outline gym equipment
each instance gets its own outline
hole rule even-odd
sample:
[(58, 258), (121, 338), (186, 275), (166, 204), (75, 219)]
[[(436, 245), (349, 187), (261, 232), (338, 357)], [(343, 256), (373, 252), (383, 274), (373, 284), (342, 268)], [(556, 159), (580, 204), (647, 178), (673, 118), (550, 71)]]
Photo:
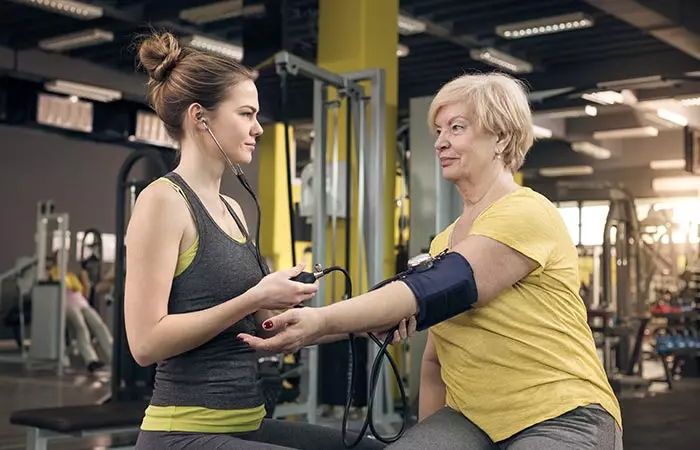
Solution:
[[(127, 220), (131, 213), (137, 195), (147, 184), (168, 172), (168, 160), (174, 152), (170, 150), (142, 149), (133, 152), (126, 158), (119, 171), (116, 194), (116, 239), (115, 262), (114, 301), (114, 317), (113, 329), (114, 341), (111, 384), (111, 396), (104, 401), (122, 402), (131, 401), (140, 401), (150, 397), (152, 391), (154, 372), (154, 366), (143, 368), (137, 365), (130, 352), (126, 336), (124, 324), (124, 314), (125, 252), (125, 236)], [(135, 164), (141, 160), (145, 160), (151, 163), (151, 169), (150, 180), (132, 181), (128, 180), (129, 175)]]
[[(18, 289), (18, 299), (16, 305), (10, 308), (7, 314), (4, 318), (5, 325), (14, 330), (14, 335), (21, 353), (19, 359), (7, 358), (7, 354), (0, 357), (0, 361), (6, 361), (13, 360), (16, 362), (25, 360), (26, 356), (26, 349), (24, 345), (24, 329), (28, 320), (27, 317), (31, 320), (31, 311), (29, 311), (25, 302), (26, 298), (31, 292), (36, 280), (36, 268), (37, 257), (22, 257), (18, 258), (13, 268), (0, 275), (0, 288), (6, 279), (14, 279), (16, 285)], [(0, 306), (3, 300), (0, 297)], [(2, 288), (0, 290), (0, 296), (2, 293)]]
[[(88, 301), (92, 307), (96, 307), (95, 302), (95, 289), (101, 278), (102, 272), (103, 247), (102, 238), (102, 233), (93, 227), (83, 232), (83, 238), (78, 254), (78, 260), (81, 266), (87, 273), (91, 286)], [(89, 255), (86, 256), (86, 251), (89, 247)]]
[[(384, 280), (383, 261), (383, 245), (384, 213), (380, 196), (375, 194), (383, 191), (382, 186), (385, 170), (384, 148), (386, 140), (384, 122), (385, 118), (384, 71), (375, 69), (345, 74), (336, 74), (320, 68), (287, 52), (279, 52), (272, 58), (278, 74), (306, 77), (314, 80), (314, 142), (313, 173), (311, 181), (313, 192), (313, 205), (303, 205), (313, 207), (312, 230), (312, 260), (317, 261), (326, 261), (326, 227), (329, 220), (326, 151), (328, 140), (326, 109), (329, 103), (328, 89), (333, 88), (350, 103), (355, 143), (355, 155), (351, 158), (357, 162), (358, 173), (357, 226), (358, 239), (355, 243), (360, 261), (366, 260), (367, 282), (371, 286)], [(301, 350), (303, 365), (300, 387), (300, 402), (292, 405), (278, 405), (275, 411), (276, 418), (294, 415), (304, 415), (309, 423), (317, 423), (319, 352), (317, 345)], [(389, 374), (386, 370), (377, 388), (377, 396), (383, 400), (372, 411), (375, 423), (387, 430), (392, 430), (391, 423), (401, 420), (393, 414), (393, 400), (389, 382)], [(318, 292), (311, 302), (311, 306), (322, 306), (326, 296), (326, 287), (321, 282)], [(368, 361), (374, 361), (379, 350), (369, 345)], [(359, 83), (363, 81), (369, 81), (369, 90)], [(358, 283), (361, 292), (363, 278), (359, 278)], [(368, 109), (371, 122), (367, 119)]]
[[(31, 293), (31, 319), (30, 328), (31, 344), (28, 350), (20, 344), (21, 354), (19, 358), (0, 358), (5, 361), (23, 363), (27, 368), (54, 366), (58, 376), (63, 373), (65, 362), (65, 281), (69, 252), (69, 214), (56, 212), (53, 200), (37, 202), (37, 226), (35, 235), (36, 255), (17, 266), (13, 272), (15, 276), (20, 275), (18, 286), (21, 290), (18, 308), (19, 322), (19, 342), (23, 344), (27, 338), (25, 312), (23, 300), (26, 293)], [(58, 268), (58, 282), (49, 281), (47, 270), (47, 260), (53, 255), (54, 246), (57, 257), (55, 263)]]
[[(114, 403), (102, 405), (90, 405), (22, 410), (13, 412), (10, 418), (10, 423), (17, 426), (27, 427), (26, 450), (46, 450), (50, 441), (68, 438), (82, 438), (97, 435), (105, 435), (138, 432), (143, 418), (143, 413), (148, 404), (142, 402)], [(114, 450), (120, 450), (133, 449), (133, 446), (109, 447)]]

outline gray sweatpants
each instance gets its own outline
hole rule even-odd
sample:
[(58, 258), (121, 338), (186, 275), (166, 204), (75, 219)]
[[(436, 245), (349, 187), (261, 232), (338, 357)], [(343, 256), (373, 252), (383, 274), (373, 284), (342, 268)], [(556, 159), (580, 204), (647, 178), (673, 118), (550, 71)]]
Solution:
[(479, 428), (461, 414), (449, 408), (444, 408), (408, 430), (400, 440), (386, 448), (386, 450), (450, 450), (454, 449), (475, 450), (583, 450), (587, 449), (604, 450), (623, 450), (622, 433), (613, 417), (596, 404), (576, 409), (553, 419), (545, 421), (522, 431), (507, 440), (495, 443)]
[[(241, 450), (245, 449), (256, 450), (346, 450), (340, 430), (328, 427), (300, 422), (294, 422), (270, 419), (265, 419), (258, 431), (233, 435), (183, 432), (162, 432), (140, 431), (135, 450)], [(383, 449), (385, 445), (375, 440), (365, 438), (354, 448), (358, 450), (376, 450)], [(353, 433), (348, 433), (347, 440), (354, 441), (357, 435)]]

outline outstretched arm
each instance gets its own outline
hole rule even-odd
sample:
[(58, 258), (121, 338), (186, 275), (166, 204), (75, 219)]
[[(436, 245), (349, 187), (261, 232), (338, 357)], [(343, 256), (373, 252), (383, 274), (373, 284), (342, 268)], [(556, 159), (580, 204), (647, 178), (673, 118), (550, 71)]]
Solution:
[[(417, 299), (406, 283), (399, 281), (362, 295), (321, 308), (306, 308), (289, 311), (265, 321), (270, 325), (269, 330), (279, 332), (275, 336), (265, 340), (246, 335), (241, 335), (242, 339), (250, 345), (261, 350), (283, 349), (292, 351), (314, 342), (326, 335), (366, 332), (376, 330), (389, 329), (405, 318), (417, 315), (419, 311)], [(486, 304), (505, 289), (512, 286), (537, 268), (538, 263), (522, 254), (499, 242), (482, 236), (472, 235), (455, 247), (454, 251), (461, 254), (471, 265), (478, 294), (477, 307)]]
[[(357, 332), (391, 328), (403, 318), (415, 315), (419, 312), (414, 294), (404, 282), (394, 282), (385, 287), (343, 302), (336, 303), (325, 308), (323, 313), (327, 332), (332, 333)], [(478, 294), (477, 307), (486, 304), (505, 289), (510, 287), (525, 277), (537, 267), (537, 263), (507, 246), (496, 241), (482, 236), (470, 236), (453, 250), (465, 257), (472, 267)]]

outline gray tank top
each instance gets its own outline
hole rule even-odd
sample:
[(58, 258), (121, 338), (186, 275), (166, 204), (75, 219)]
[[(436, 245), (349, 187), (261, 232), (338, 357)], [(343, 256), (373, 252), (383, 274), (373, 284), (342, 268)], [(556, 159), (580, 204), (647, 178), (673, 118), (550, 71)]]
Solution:
[[(213, 409), (245, 409), (261, 406), (264, 401), (257, 384), (257, 357), (255, 351), (236, 338), (238, 333), (256, 334), (256, 326), (253, 316), (249, 315), (233, 325), (205, 344), (192, 350), (157, 363), (154, 388), (151, 404), (155, 406), (195, 406)], [(263, 275), (257, 261), (253, 244), (236, 214), (225, 200), (221, 199), (246, 237), (246, 243), (238, 242), (225, 233), (212, 218), (197, 195), (177, 173), (172, 172), (164, 176), (180, 187), (189, 203), (199, 237), (198, 250), (190, 265), (173, 280), (168, 307), (169, 314), (185, 313), (210, 308), (241, 295), (260, 281)]]

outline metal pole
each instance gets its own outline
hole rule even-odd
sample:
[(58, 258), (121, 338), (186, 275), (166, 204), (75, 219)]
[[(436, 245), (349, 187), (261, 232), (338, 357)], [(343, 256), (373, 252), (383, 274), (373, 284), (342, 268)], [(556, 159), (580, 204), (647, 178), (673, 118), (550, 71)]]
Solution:
[[(315, 136), (315, 153), (313, 163), (314, 174), (313, 179), (314, 196), (316, 200), (312, 231), (312, 256), (315, 263), (325, 261), (326, 249), (327, 198), (326, 191), (326, 124), (327, 120), (324, 106), (327, 100), (327, 88), (322, 82), (314, 80), (314, 104), (313, 108)], [(308, 347), (309, 357), (309, 389), (306, 404), (307, 422), (316, 423), (316, 412), (318, 401), (318, 346)], [(312, 301), (313, 307), (321, 307), (325, 303), (326, 293), (324, 283), (319, 283), (319, 288)]]
[(65, 351), (66, 310), (66, 281), (69, 245), (68, 240), (69, 218), (68, 214), (61, 214), (56, 217), (61, 244), (58, 251), (59, 279), (60, 292), (59, 293), (59, 320), (57, 373), (59, 376), (63, 374)]
[(358, 232), (357, 236), (358, 257), (357, 278), (355, 291), (359, 294), (363, 293), (364, 267), (366, 267), (363, 259), (365, 244), (366, 242), (364, 233), (365, 209), (366, 200), (365, 195), (365, 177), (366, 169), (365, 165), (366, 147), (366, 105), (364, 100), (354, 96), (352, 98), (354, 104), (352, 108), (354, 125), (358, 166), (358, 194), (357, 217), (357, 228)]

